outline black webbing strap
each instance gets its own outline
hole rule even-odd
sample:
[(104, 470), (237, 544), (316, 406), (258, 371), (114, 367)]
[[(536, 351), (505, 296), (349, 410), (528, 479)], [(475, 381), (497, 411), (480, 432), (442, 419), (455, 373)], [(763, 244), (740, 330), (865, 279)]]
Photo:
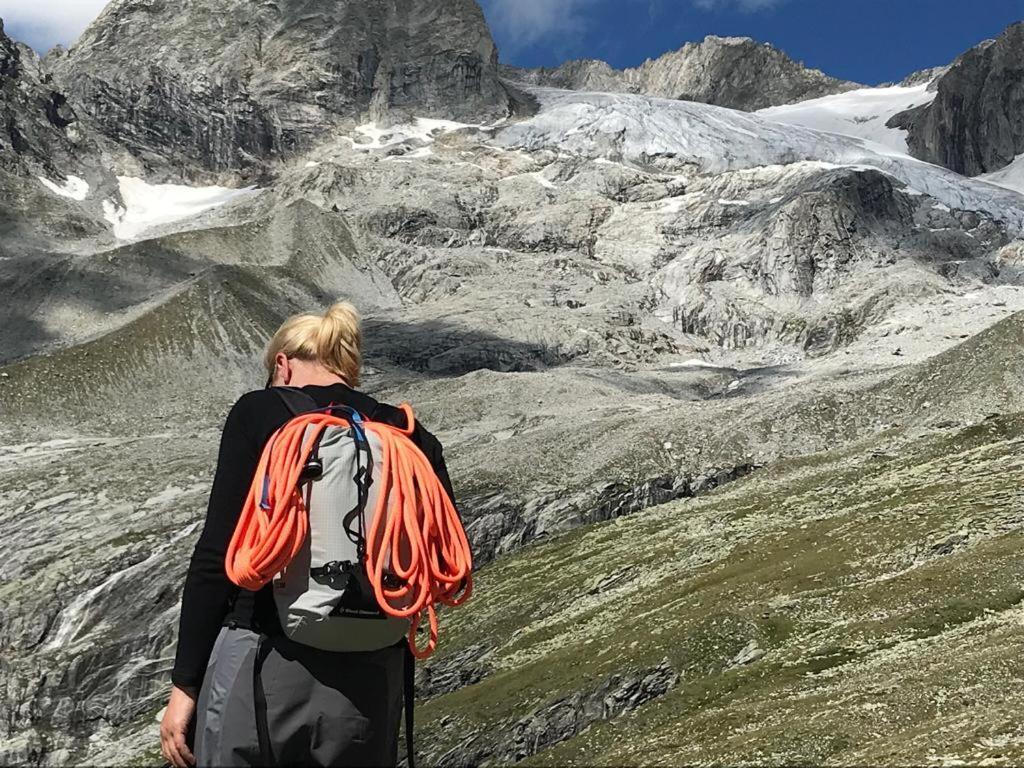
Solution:
[(253, 670), (253, 693), (255, 722), (261, 762), (265, 766), (272, 766), (276, 765), (269, 733), (269, 726), (267, 714), (267, 701), (262, 679), (262, 669), (272, 647), (270, 638), (261, 634), (258, 641)]
[(403, 642), (405, 656), (404, 669), (404, 696), (406, 756), (406, 762), (407, 768), (415, 768), (414, 745), (414, 721), (415, 699), (415, 659), (407, 642)]
[[(353, 434), (356, 444), (357, 474), (353, 479), (357, 486), (358, 494), (358, 504), (343, 517), (343, 526), (350, 540), (358, 546), (360, 561), (364, 553), (366, 533), (363, 529), (364, 515), (368, 497), (369, 487), (372, 483), (373, 458), (371, 449), (362, 429), (354, 429)], [(273, 387), (293, 418), (314, 411), (325, 410), (312, 396), (298, 388), (290, 387)], [(358, 413), (355, 409), (348, 406), (338, 406), (339, 410), (346, 413)], [(313, 448), (311, 457), (316, 460), (318, 453), (318, 445)], [(307, 496), (307, 509), (310, 502)]]
[[(358, 558), (361, 562), (365, 553), (366, 532), (364, 528), (365, 522), (365, 512), (368, 501), (369, 489), (372, 483), (373, 459), (370, 445), (363, 430), (354, 428), (352, 432), (356, 448), (356, 473), (353, 479), (357, 489), (357, 505), (343, 517), (343, 526), (349, 539), (357, 545)], [(352, 529), (355, 522), (355, 530)]]
[(320, 409), (320, 405), (312, 396), (298, 388), (286, 387), (274, 387), (273, 390), (281, 399), (291, 415), (294, 417)]

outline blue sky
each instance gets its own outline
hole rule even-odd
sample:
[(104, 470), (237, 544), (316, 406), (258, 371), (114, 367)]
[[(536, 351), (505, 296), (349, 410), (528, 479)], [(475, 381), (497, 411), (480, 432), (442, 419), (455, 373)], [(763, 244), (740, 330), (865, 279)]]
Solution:
[[(481, 0), (505, 62), (523, 65), (556, 65), (570, 58), (602, 58), (619, 67), (631, 66), (709, 34), (748, 36), (775, 44), (795, 58), (835, 76), (871, 84), (900, 79), (914, 70), (947, 63), (979, 41), (996, 36), (1011, 22), (1024, 19), (1024, 0)], [(0, 0), (0, 18), (4, 19), (8, 33), (44, 51), (57, 42), (69, 44), (104, 5), (106, 0)]]
[(481, 0), (505, 62), (527, 66), (552, 66), (570, 58), (600, 58), (618, 67), (631, 66), (709, 34), (747, 36), (774, 44), (795, 58), (837, 77), (873, 84), (900, 79), (918, 69), (945, 64), (980, 41), (996, 36), (1010, 23), (1024, 19), (1024, 0)]

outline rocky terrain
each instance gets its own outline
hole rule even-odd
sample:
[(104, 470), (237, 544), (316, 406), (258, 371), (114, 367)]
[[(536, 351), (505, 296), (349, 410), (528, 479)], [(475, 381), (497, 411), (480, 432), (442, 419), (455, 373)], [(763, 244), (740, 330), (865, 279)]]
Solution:
[(20, 249), (40, 239), (43, 230), (68, 232), (73, 238), (101, 232), (103, 228), (56, 200), (51, 190), (36, 183), (26, 184), (24, 180), (41, 176), (59, 181), (54, 186), (65, 200), (84, 196), (85, 175), (100, 187), (114, 181), (108, 161), (118, 150), (100, 140), (58, 87), (33, 50), (9, 38), (4, 32), (0, 20), (0, 114), (3, 118), (3, 129), (0, 133), (0, 230), (6, 251)]
[(1009, 27), (997, 40), (989, 41), (965, 53), (937, 78), (934, 85), (936, 97), (931, 103), (894, 117), (894, 124), (909, 129), (908, 144), (914, 156), (949, 168), (962, 174), (973, 176), (1002, 169), (1024, 153), (1024, 131), (1019, 118), (1024, 102), (1024, 64), (1019, 55), (1024, 42), (1024, 22)]
[(537, 85), (576, 90), (635, 93), (666, 98), (694, 101), (750, 111), (857, 88), (856, 84), (830, 77), (818, 70), (807, 68), (770, 44), (759, 43), (749, 38), (708, 36), (702, 42), (686, 44), (680, 49), (646, 61), (638, 67), (617, 70), (600, 60), (574, 60), (555, 68), (526, 69), (504, 66), (503, 71), (509, 78)]
[(50, 61), (70, 96), (93, 117), (99, 130), (120, 142), (154, 171), (189, 163), (211, 172), (258, 174), (264, 161), (293, 158), (338, 124), (339, 119), (363, 116), (376, 119), (413, 109), (421, 116), (500, 117), (511, 111), (511, 98), (497, 76), (497, 51), (476, 0), (425, 0), (354, 3), (244, 2), (240, 0), (191, 0), (181, 3), (141, 3), (136, 0), (115, 0), (67, 53)]
[[(115, 0), (73, 48), (38, 61), (28, 50), (0, 36), (0, 96), (8, 120), (27, 141), (0, 151), (0, 672), (0, 763), (39, 765), (159, 765), (155, 722), (166, 697), (182, 575), (202, 519), (222, 416), (239, 393), (262, 384), (258, 354), (286, 315), (348, 297), (365, 312), (366, 386), (381, 398), (412, 401), (421, 419), (442, 437), (480, 569), (478, 595), (464, 608), (443, 614), (441, 650), (418, 674), (425, 764), (886, 763), (1020, 762), (1024, 748), (1018, 717), (1020, 569), (1014, 560), (1024, 516), (1018, 484), (1024, 403), (1024, 197), (1012, 166), (979, 179), (915, 158), (895, 115), (942, 98), (942, 70), (878, 90), (837, 85), (732, 106), (632, 93), (563, 89), (502, 79), (476, 3), (276, 3), (262, 38), (227, 0), (215, 26), (199, 3), (179, 7)], [(366, 31), (382, 62), (357, 95), (333, 85), (354, 82), (341, 23)], [(277, 47), (225, 103), (241, 55), (255, 38)], [(455, 51), (479, 57), (481, 80), (469, 92)], [(151, 45), (156, 29), (173, 41), (213, 25), (179, 52)], [(144, 108), (175, 111), (156, 124), (125, 108), (142, 93)], [(735, 65), (736, 94), (765, 87)], [(395, 93), (391, 74), (400, 70), (423, 86)], [(48, 117), (55, 93), (66, 95), (64, 126)]]

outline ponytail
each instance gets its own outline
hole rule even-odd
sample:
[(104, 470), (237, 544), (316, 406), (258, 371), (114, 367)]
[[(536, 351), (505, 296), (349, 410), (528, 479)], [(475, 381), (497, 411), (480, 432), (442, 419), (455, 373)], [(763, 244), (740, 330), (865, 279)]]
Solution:
[(347, 302), (338, 302), (331, 306), (320, 322), (316, 337), (316, 348), (317, 360), (325, 367), (344, 378), (355, 387), (358, 383), (361, 366), (361, 336), (360, 317), (355, 307)]
[(327, 369), (343, 378), (352, 387), (358, 386), (360, 382), (361, 362), (361, 331), (359, 314), (355, 307), (347, 302), (337, 302), (329, 308), (324, 315), (306, 314), (292, 316), (281, 326), (269, 343), (264, 356), (264, 363), (269, 374), (273, 375), (276, 355), (282, 353), (291, 358), (317, 362)]

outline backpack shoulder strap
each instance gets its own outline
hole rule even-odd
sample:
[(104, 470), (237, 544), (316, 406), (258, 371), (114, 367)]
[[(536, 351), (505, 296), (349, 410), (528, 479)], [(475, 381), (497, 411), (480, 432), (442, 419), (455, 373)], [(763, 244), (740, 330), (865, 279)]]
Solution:
[(415, 659), (408, 645), (408, 641), (403, 640), (404, 652), (403, 687), (403, 695), (405, 720), (406, 762), (407, 768), (415, 768), (414, 731), (415, 689)]
[(317, 401), (310, 395), (300, 389), (291, 387), (274, 387), (273, 391), (278, 395), (293, 418), (302, 414), (317, 410), (321, 407)]

